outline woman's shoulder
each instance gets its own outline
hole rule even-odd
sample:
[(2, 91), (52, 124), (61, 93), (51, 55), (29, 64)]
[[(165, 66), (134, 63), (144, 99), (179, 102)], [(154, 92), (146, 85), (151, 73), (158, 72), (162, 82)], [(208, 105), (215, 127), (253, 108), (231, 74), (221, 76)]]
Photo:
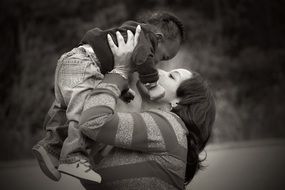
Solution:
[(163, 132), (164, 139), (167, 149), (171, 155), (172, 155), (178, 158), (183, 161), (185, 161), (187, 156), (187, 137), (188, 131), (183, 121), (175, 114), (174, 113), (160, 110), (149, 110), (148, 112), (155, 115), (163, 120), (164, 120), (164, 124), (160, 127), (162, 134)]
[(183, 121), (179, 116), (172, 112), (159, 110), (160, 109), (152, 109), (147, 111), (150, 113), (155, 114), (159, 116), (168, 122), (171, 126), (175, 126), (176, 128), (180, 128), (185, 131), (186, 134), (188, 134), (188, 131)]

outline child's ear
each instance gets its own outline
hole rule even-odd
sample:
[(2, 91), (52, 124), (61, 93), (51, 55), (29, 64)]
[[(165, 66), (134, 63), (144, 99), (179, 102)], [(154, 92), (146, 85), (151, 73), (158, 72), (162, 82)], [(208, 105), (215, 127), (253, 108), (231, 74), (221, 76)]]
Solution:
[(158, 41), (163, 41), (164, 40), (164, 36), (163, 33), (156, 33), (156, 34)]

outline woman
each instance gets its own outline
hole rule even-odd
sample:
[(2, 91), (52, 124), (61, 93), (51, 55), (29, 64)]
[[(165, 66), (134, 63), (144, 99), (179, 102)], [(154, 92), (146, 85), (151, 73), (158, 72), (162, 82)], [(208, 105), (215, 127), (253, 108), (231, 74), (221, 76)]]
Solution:
[(105, 76), (101, 83), (96, 87), (87, 99), (80, 124), (81, 131), (92, 140), (108, 145), (114, 146), (105, 157), (98, 159), (98, 156), (93, 158), (94, 163), (94, 170), (102, 176), (102, 183), (98, 184), (84, 181), (82, 183), (86, 189), (137, 189), (185, 189), (185, 185), (189, 183), (200, 166), (199, 154), (204, 148), (210, 136), (215, 116), (215, 106), (213, 97), (208, 87), (201, 77), (196, 73), (183, 69), (178, 69), (167, 72), (159, 69), (160, 78), (158, 82), (165, 88), (165, 97), (155, 101), (150, 101), (146, 98), (148, 92), (140, 84), (138, 87), (143, 98), (142, 103), (143, 112), (139, 113), (121, 113), (116, 111), (116, 103), (122, 91), (128, 87), (127, 79), (129, 70), (129, 61), (131, 53), (136, 44), (138, 33), (134, 35), (130, 35), (126, 44), (120, 34), (117, 35), (118, 41), (118, 48), (109, 37), (109, 44), (114, 55), (115, 65), (115, 69)]

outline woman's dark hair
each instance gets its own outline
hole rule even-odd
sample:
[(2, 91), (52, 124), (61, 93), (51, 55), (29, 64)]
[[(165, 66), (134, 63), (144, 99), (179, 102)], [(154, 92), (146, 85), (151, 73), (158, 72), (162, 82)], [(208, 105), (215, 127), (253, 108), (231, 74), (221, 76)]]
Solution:
[(181, 42), (184, 40), (185, 35), (184, 26), (181, 21), (177, 16), (172, 13), (168, 11), (156, 10), (158, 11), (151, 11), (145, 12), (139, 16), (138, 21), (140, 22), (147, 23), (153, 25), (154, 25), (160, 29), (165, 36), (166, 38), (171, 40), (176, 39), (180, 36)]
[(185, 184), (186, 185), (191, 181), (195, 174), (201, 167), (201, 162), (204, 161), (199, 158), (199, 155), (204, 148), (209, 139), (211, 134), (212, 128), (215, 118), (215, 103), (213, 95), (207, 83), (198, 73), (192, 72), (194, 76), (189, 79), (182, 82), (178, 88), (176, 93), (178, 98), (180, 98), (178, 105), (171, 110), (176, 114), (182, 119), (186, 126), (189, 132), (187, 138), (188, 144), (187, 165), (186, 169)]

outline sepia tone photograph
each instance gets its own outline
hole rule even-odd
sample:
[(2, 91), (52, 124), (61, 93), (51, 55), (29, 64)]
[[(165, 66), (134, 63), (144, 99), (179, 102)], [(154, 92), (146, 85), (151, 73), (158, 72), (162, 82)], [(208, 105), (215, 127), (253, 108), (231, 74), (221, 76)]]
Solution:
[(142, 0), (1, 0), (0, 5), (0, 21), (1, 25), (0, 50), (0, 189), (7, 190), (155, 190), (280, 190), (285, 188), (285, 37), (285, 10), (285, 1), (247, 0)]

